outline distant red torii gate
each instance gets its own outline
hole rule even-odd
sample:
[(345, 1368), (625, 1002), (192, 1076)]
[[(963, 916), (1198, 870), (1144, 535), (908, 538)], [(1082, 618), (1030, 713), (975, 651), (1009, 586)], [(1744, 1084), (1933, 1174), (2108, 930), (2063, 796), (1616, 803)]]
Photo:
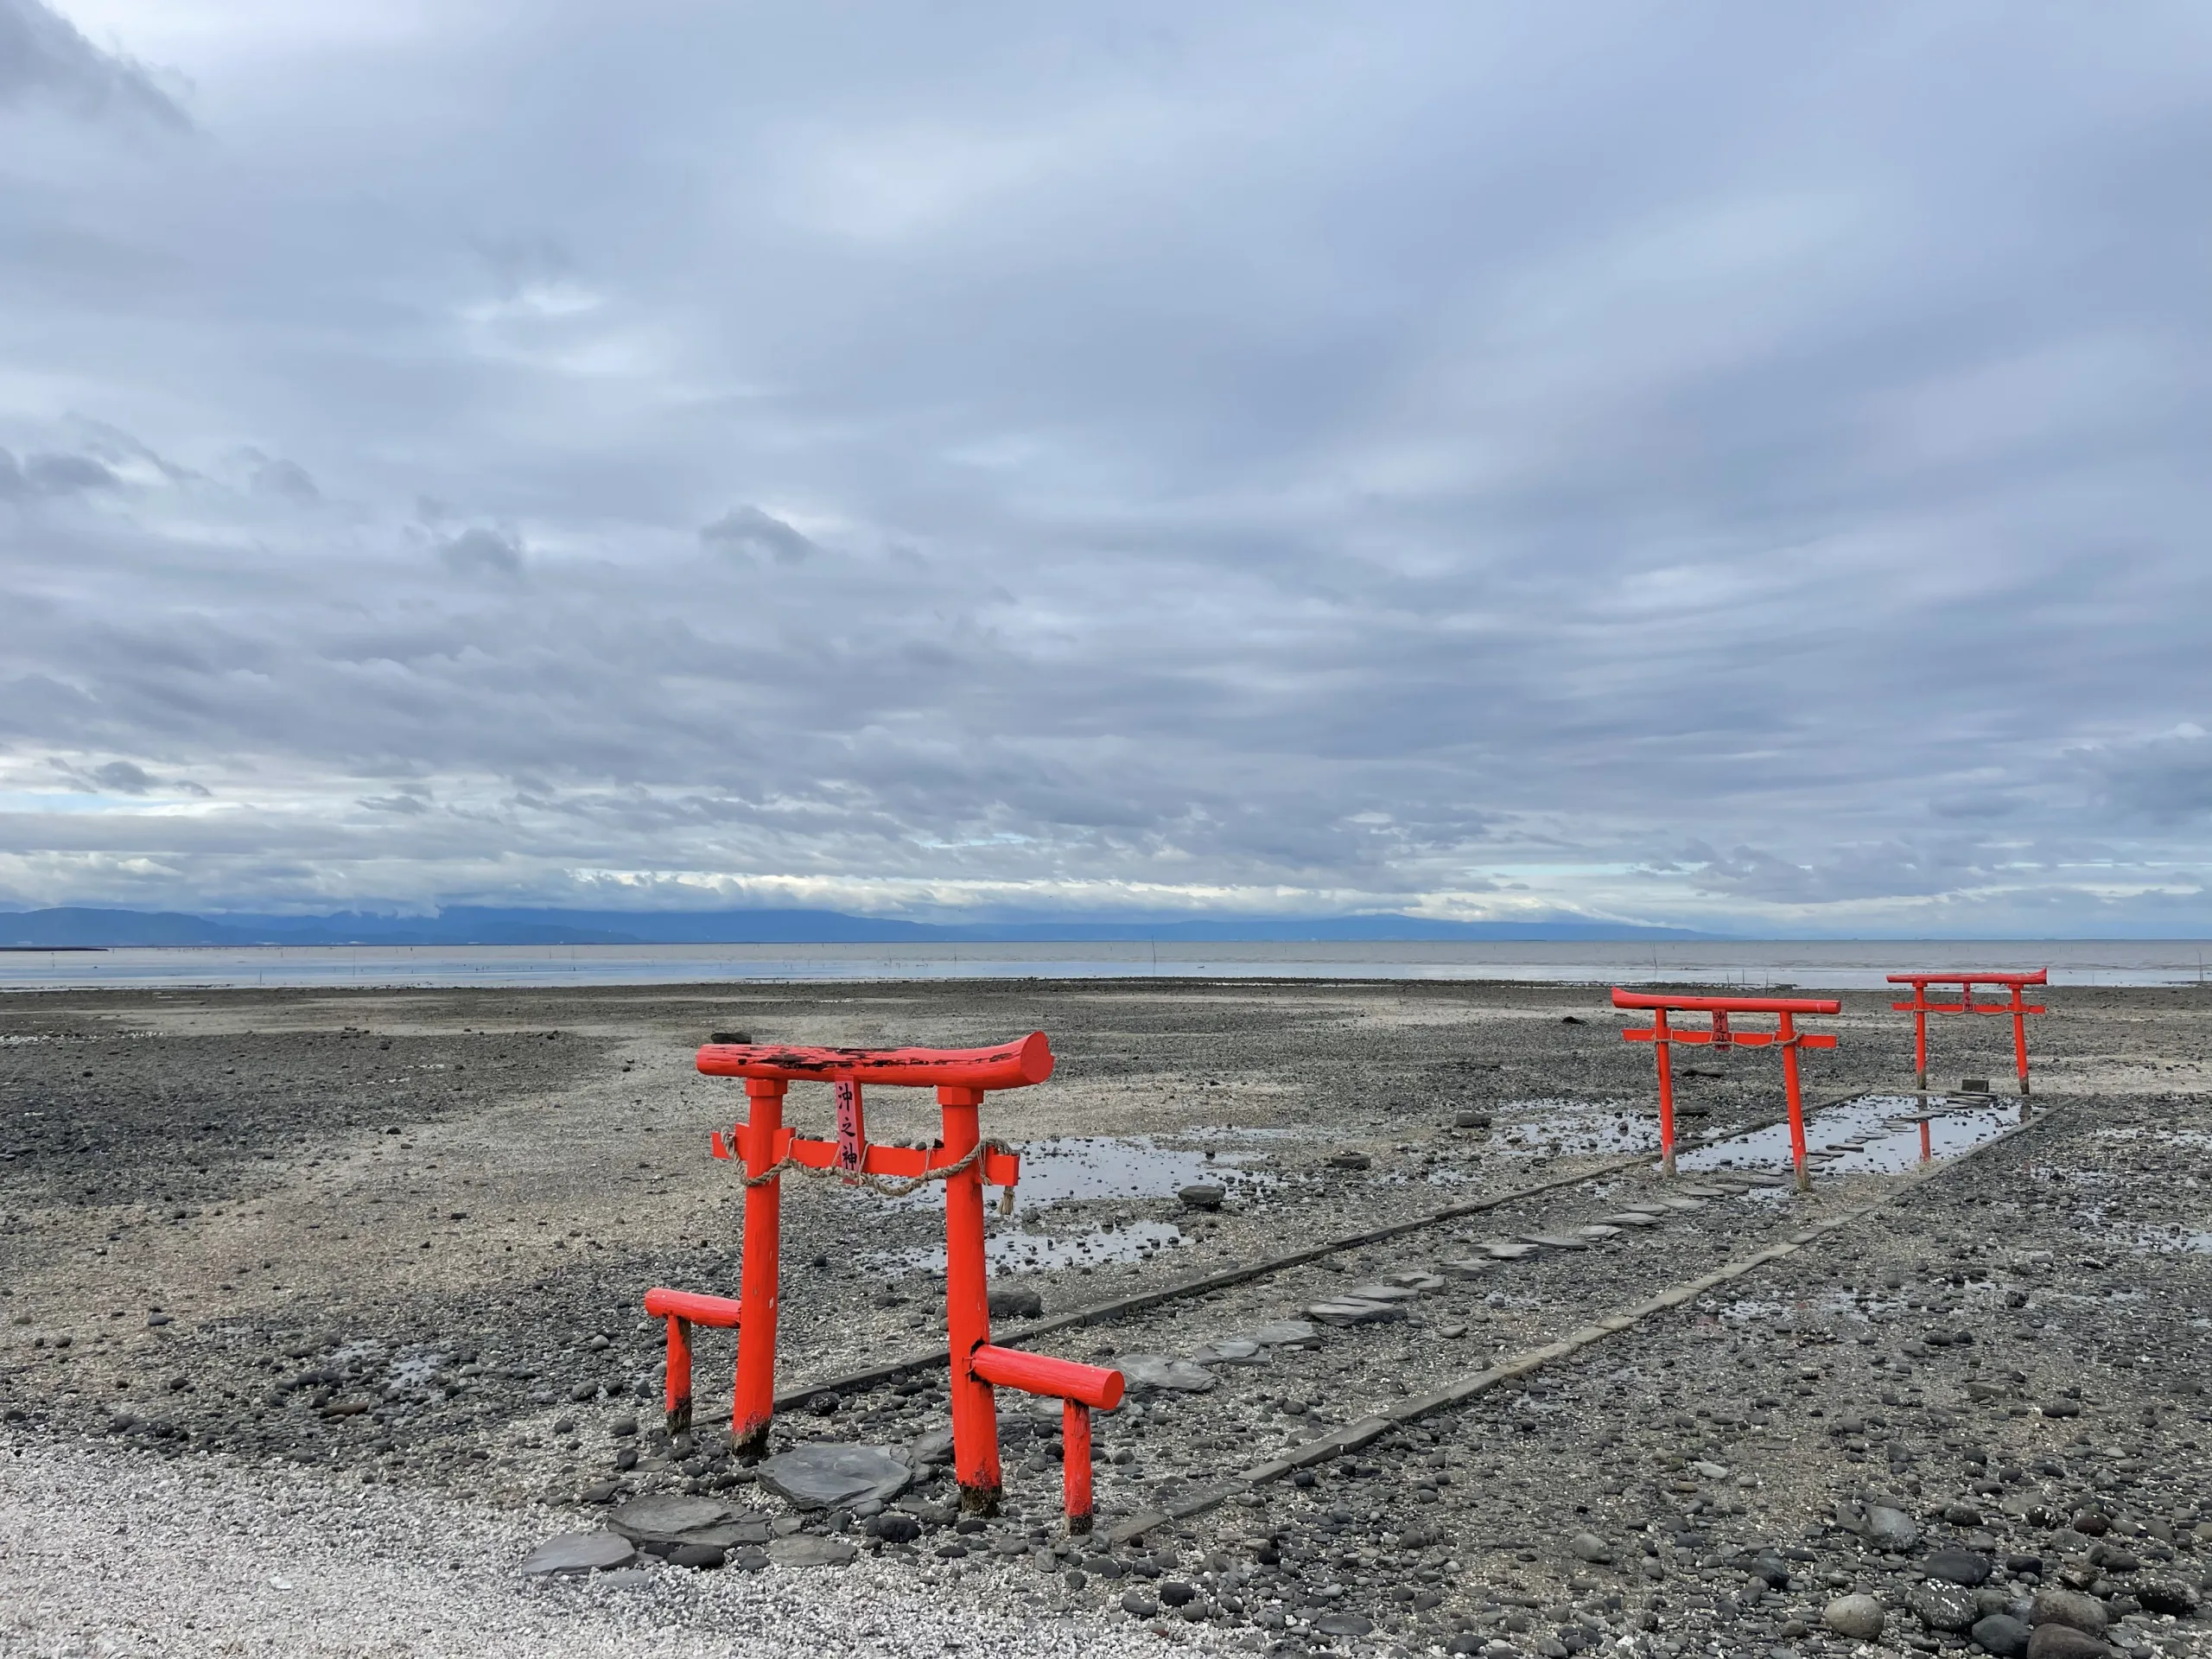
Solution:
[[(1675, 1173), (1671, 1050), (1674, 1042), (1715, 1046), (1782, 1047), (1796, 1185), (1802, 1192), (1811, 1186), (1803, 1122), (1798, 1051), (1802, 1048), (1834, 1048), (1838, 1039), (1833, 1034), (1797, 1033), (1794, 1021), (1799, 1015), (1833, 1015), (1840, 1013), (1840, 1001), (1831, 999), (1713, 996), (1634, 992), (1615, 988), (1611, 995), (1616, 1008), (1650, 1011), (1655, 1018), (1651, 1027), (1624, 1030), (1624, 1040), (1653, 1043), (1657, 1063), (1662, 1173)], [(1732, 1014), (1772, 1014), (1779, 1018), (1774, 1032), (1738, 1032), (1729, 1025)], [(1707, 1030), (1680, 1030), (1669, 1026), (1669, 1013), (1708, 1013), (1712, 1023)]]
[[(1891, 973), (1886, 976), (1889, 983), (1912, 985), (1913, 1001), (1892, 1003), (1893, 1010), (1915, 1013), (1916, 1090), (1924, 1094), (1928, 1090), (1928, 1051), (1926, 1018), (1929, 1013), (2011, 1015), (2013, 1022), (2014, 1049), (2019, 1095), (2030, 1095), (2029, 1066), (2024, 1034), (2026, 1015), (2046, 1014), (2047, 1007), (2024, 1003), (2023, 988), (2048, 984), (2048, 968), (2027, 972), (1993, 970)], [(1974, 986), (1985, 983), (2010, 988), (2009, 1002), (1978, 1005), (1974, 1000)], [(1926, 991), (1930, 985), (1959, 987), (1958, 1002), (1929, 1002)]]

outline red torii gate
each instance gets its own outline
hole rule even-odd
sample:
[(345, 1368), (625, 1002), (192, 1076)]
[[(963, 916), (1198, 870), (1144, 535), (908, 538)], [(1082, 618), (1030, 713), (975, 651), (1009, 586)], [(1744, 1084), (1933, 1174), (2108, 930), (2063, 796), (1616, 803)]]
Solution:
[[(1887, 982), (1913, 986), (1913, 1001), (1892, 1003), (1893, 1010), (1915, 1013), (1916, 1089), (1924, 1095), (1928, 1089), (1927, 1015), (1931, 1013), (2009, 1014), (2012, 1017), (2015, 1055), (2019, 1095), (2030, 1095), (2029, 1065), (2024, 1038), (2024, 1016), (2047, 1013), (2046, 1007), (2024, 1003), (2023, 987), (2048, 984), (2048, 968), (2026, 972), (1982, 971), (1937, 973), (1908, 972), (1888, 974)], [(1985, 1005), (1974, 1002), (1974, 987), (1983, 982), (2010, 988), (2008, 1002)], [(1930, 984), (1959, 987), (1959, 1001), (1937, 1003), (1927, 1001), (1927, 988)]]
[[(1611, 995), (1616, 1008), (1652, 1011), (1655, 1021), (1650, 1027), (1623, 1031), (1624, 1040), (1653, 1043), (1656, 1058), (1660, 1105), (1662, 1173), (1675, 1174), (1671, 1045), (1677, 1042), (1716, 1046), (1782, 1047), (1786, 1094), (1796, 1187), (1802, 1192), (1811, 1187), (1803, 1124), (1798, 1049), (1835, 1047), (1835, 1035), (1797, 1033), (1794, 1020), (1800, 1014), (1834, 1015), (1840, 1011), (1840, 1000), (1738, 996), (1705, 996), (1634, 992), (1615, 988)], [(1728, 1015), (1745, 1013), (1778, 1015), (1777, 1029), (1772, 1032), (1741, 1032), (1732, 1029)], [(1711, 1027), (1705, 1031), (1674, 1029), (1668, 1014), (1677, 1012), (1709, 1013)]]
[[(747, 1121), (711, 1141), (715, 1157), (742, 1159), (746, 1180), (742, 1268), (739, 1298), (702, 1297), (657, 1287), (646, 1298), (647, 1311), (668, 1321), (667, 1406), (671, 1429), (689, 1424), (690, 1406), (690, 1325), (734, 1326), (740, 1331), (730, 1434), (734, 1449), (750, 1459), (762, 1455), (773, 1410), (782, 1173), (795, 1168), (834, 1173), (850, 1183), (894, 1194), (941, 1179), (946, 1193), (946, 1285), (955, 1468), (963, 1510), (995, 1513), (1001, 1487), (994, 1385), (1063, 1400), (1065, 1495), (1071, 1532), (1089, 1531), (1092, 1510), (1090, 1410), (1115, 1408), (1125, 1390), (1122, 1373), (990, 1344), (982, 1189), (986, 1183), (1010, 1190), (1019, 1179), (1019, 1157), (980, 1135), (979, 1108), (986, 1092), (1039, 1084), (1051, 1076), (1055, 1063), (1044, 1033), (994, 1047), (968, 1050), (815, 1048), (716, 1040), (699, 1048), (696, 1065), (702, 1074), (744, 1078), (750, 1107)], [(942, 1139), (930, 1148), (870, 1145), (866, 1138), (861, 1085), (935, 1086), (941, 1111)], [(803, 1139), (782, 1124), (783, 1103), (791, 1081), (826, 1081), (835, 1087), (839, 1132), (835, 1141)]]

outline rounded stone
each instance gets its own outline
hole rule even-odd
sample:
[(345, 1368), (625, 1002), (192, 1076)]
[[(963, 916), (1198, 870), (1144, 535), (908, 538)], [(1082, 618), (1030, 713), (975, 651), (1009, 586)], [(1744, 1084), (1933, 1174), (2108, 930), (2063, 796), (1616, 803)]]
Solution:
[(2102, 1602), (2089, 1595), (2059, 1588), (2041, 1589), (2033, 1599), (2029, 1622), (2037, 1627), (2052, 1624), (2069, 1627), (2095, 1637), (2101, 1637), (2109, 1621), (2109, 1614)]
[(2008, 1614), (1994, 1613), (1978, 1620), (1971, 1629), (1970, 1635), (1976, 1644), (1999, 1659), (2024, 1659), (2032, 1634), (2028, 1625)]
[(1160, 1601), (1168, 1607), (1179, 1607), (1194, 1600), (1198, 1592), (1192, 1586), (1179, 1580), (1166, 1580), (1160, 1584), (1158, 1592)]
[(1880, 1602), (1869, 1594), (1855, 1593), (1831, 1599), (1822, 1615), (1828, 1628), (1840, 1635), (1857, 1640), (1872, 1641), (1880, 1637), (1887, 1616)]
[(1980, 1609), (1972, 1593), (1958, 1586), (1937, 1581), (1915, 1585), (1907, 1596), (1908, 1605), (1923, 1624), (1933, 1631), (1956, 1632), (1969, 1630), (1980, 1615)]
[(1993, 1569), (1990, 1558), (1977, 1552), (1959, 1548), (1942, 1548), (1931, 1553), (1924, 1563), (1925, 1569), (1930, 1577), (1971, 1588), (1987, 1583)]
[(680, 1545), (670, 1552), (666, 1558), (673, 1567), (699, 1570), (718, 1570), (725, 1565), (728, 1553), (721, 1548), (712, 1545), (692, 1543)]
[(1198, 1183), (1183, 1186), (1179, 1190), (1178, 1198), (1185, 1208), (1201, 1211), (1218, 1211), (1226, 1198), (1226, 1189), (1219, 1185), (1206, 1183)]
[(2050, 1624), (2035, 1628), (2024, 1649), (2024, 1659), (2112, 1659), (2113, 1650), (2099, 1638), (2067, 1624)]
[(1159, 1611), (1158, 1603), (1149, 1595), (1139, 1590), (1132, 1589), (1122, 1595), (1120, 1605), (1124, 1611), (1137, 1618), (1150, 1618)]

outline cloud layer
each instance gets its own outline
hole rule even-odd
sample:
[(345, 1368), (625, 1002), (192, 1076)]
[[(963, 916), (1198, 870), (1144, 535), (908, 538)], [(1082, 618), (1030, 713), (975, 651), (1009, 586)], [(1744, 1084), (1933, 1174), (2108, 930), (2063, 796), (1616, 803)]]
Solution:
[(0, 6), (0, 900), (270, 908), (465, 901), (795, 903), (917, 912), (1408, 910), (1473, 918), (1553, 911), (1778, 931), (2212, 931), (2208, 292), (2211, 124), (2201, 9), (1871, 8), (1841, 14), (1601, 6), (1565, 16), (1459, 8), (1044, 10), (536, 7), (524, 16), (335, 4), (245, 18), (208, 4)]

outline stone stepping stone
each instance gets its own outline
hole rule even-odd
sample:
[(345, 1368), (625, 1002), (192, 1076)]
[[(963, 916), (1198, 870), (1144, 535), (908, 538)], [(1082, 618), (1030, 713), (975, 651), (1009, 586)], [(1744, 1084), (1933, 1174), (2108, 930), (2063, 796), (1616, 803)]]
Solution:
[(1590, 1241), (1572, 1234), (1554, 1233), (1522, 1234), (1522, 1238), (1529, 1243), (1548, 1249), (1577, 1250), (1586, 1249)]
[(1154, 1354), (1139, 1353), (1118, 1357), (1112, 1364), (1122, 1373), (1128, 1388), (1141, 1390), (1149, 1389), (1206, 1393), (1216, 1386), (1217, 1379), (1205, 1367), (1189, 1359)]
[(523, 1560), (518, 1570), (523, 1575), (537, 1577), (571, 1577), (629, 1567), (637, 1561), (637, 1552), (630, 1541), (616, 1532), (573, 1532), (556, 1535), (537, 1547)]
[(912, 1466), (883, 1446), (817, 1443), (798, 1446), (761, 1462), (756, 1473), (760, 1484), (802, 1510), (841, 1507), (867, 1501), (887, 1502), (899, 1494), (913, 1477)]
[(1618, 1213), (1604, 1217), (1606, 1224), (1622, 1227), (1648, 1228), (1661, 1225), (1663, 1217), (1646, 1211), (1632, 1211)]
[(1684, 1197), (1666, 1197), (1655, 1201), (1670, 1211), (1688, 1212), (1700, 1210), (1705, 1207), (1705, 1202), (1700, 1199)]
[(1533, 1244), (1515, 1240), (1496, 1239), (1483, 1241), (1478, 1247), (1491, 1259), (1499, 1261), (1516, 1261), (1534, 1254), (1537, 1247)]
[(1416, 1300), (1419, 1294), (1417, 1290), (1397, 1284), (1377, 1282), (1368, 1282), (1348, 1287), (1330, 1300), (1352, 1301), (1395, 1302)]
[(1357, 1152), (1342, 1152), (1332, 1155), (1327, 1160), (1330, 1166), (1342, 1170), (1362, 1171), (1371, 1168), (1372, 1160), (1368, 1154)]
[(1407, 1269), (1388, 1274), (1388, 1282), (1417, 1292), (1442, 1288), (1446, 1281), (1435, 1273), (1421, 1269)]
[(1693, 1198), (1711, 1199), (1734, 1196), (1727, 1189), (1701, 1184), (1692, 1185), (1687, 1185), (1677, 1188), (1681, 1196)]
[(1576, 1228), (1576, 1232), (1584, 1238), (1595, 1242), (1599, 1242), (1620, 1236), (1624, 1230), (1620, 1226), (1601, 1224), (1588, 1224)]
[(1215, 1339), (1192, 1355), (1194, 1362), (1202, 1364), (1224, 1363), (1254, 1365), (1264, 1363), (1260, 1344), (1249, 1338), (1229, 1337)]
[(1438, 1264), (1438, 1271), (1450, 1279), (1468, 1280), (1484, 1277), (1490, 1272), (1489, 1262), (1468, 1258), (1457, 1258), (1441, 1261)]
[(1313, 1324), (1302, 1320), (1280, 1320), (1263, 1324), (1250, 1333), (1251, 1339), (1263, 1345), (1302, 1345), (1316, 1343), (1319, 1333)]
[(838, 1539), (811, 1535), (798, 1534), (775, 1540), (767, 1548), (767, 1560), (779, 1566), (791, 1567), (843, 1567), (852, 1563), (858, 1553), (855, 1546)]
[(1332, 1325), (1351, 1325), (1401, 1319), (1405, 1317), (1404, 1308), (1397, 1303), (1372, 1301), (1344, 1298), (1316, 1303), (1302, 1310), (1309, 1319)]
[(721, 1503), (703, 1497), (677, 1495), (654, 1495), (637, 1498), (613, 1510), (608, 1516), (608, 1527), (646, 1553), (665, 1555), (676, 1548), (694, 1544), (726, 1549), (743, 1544), (762, 1542), (766, 1539), (767, 1516), (753, 1511), (737, 1512)]

